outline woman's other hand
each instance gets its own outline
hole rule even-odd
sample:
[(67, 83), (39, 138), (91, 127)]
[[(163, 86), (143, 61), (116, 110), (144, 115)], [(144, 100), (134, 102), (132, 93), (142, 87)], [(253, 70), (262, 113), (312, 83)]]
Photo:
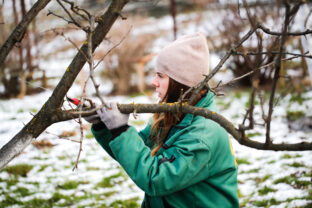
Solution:
[(117, 106), (117, 103), (107, 103), (107, 109), (106, 107), (100, 108), (102, 109), (97, 110), (97, 114), (102, 122), (104, 123), (109, 130), (114, 129), (127, 125), (129, 117), (129, 114), (124, 114), (120, 112)]

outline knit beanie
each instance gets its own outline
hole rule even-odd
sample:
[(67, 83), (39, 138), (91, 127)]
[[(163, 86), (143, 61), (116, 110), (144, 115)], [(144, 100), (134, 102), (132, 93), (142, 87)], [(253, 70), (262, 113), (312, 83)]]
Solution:
[(183, 36), (161, 50), (158, 56), (156, 63), (156, 72), (159, 72), (165, 74), (176, 81), (190, 87), (194, 86), (203, 80), (205, 75), (209, 74), (209, 52), (206, 39), (203, 33), (198, 32), (198, 33)]

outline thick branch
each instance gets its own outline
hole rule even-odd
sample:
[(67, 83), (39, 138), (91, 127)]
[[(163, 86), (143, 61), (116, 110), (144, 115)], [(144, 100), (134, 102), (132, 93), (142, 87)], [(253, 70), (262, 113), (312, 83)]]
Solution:
[(22, 20), (16, 27), (10, 35), (6, 41), (1, 47), (0, 52), (0, 66), (3, 64), (7, 56), (16, 43), (21, 41), (23, 38), (26, 30), (28, 26), (31, 22), (37, 15), (51, 0), (38, 0), (34, 5), (27, 13), (23, 18)]
[[(264, 143), (254, 141), (249, 139), (240, 132), (231, 122), (221, 115), (217, 113), (204, 108), (200, 108), (189, 105), (185, 103), (184, 104), (178, 103), (165, 103), (163, 104), (122, 104), (118, 105), (119, 110), (123, 113), (134, 113), (132, 112), (141, 113), (145, 113), (168, 112), (174, 113), (181, 112), (187, 114), (199, 115), (212, 120), (219, 124), (241, 144), (252, 148), (264, 150), (285, 151), (301, 151), (312, 150), (312, 143), (303, 142), (294, 144), (273, 144), (271, 143), (268, 145)], [(73, 117), (78, 118), (79, 114), (84, 115), (90, 115), (95, 114), (95, 110), (86, 113), (71, 111), (64, 111), (52, 112), (56, 120), (53, 120), (53, 122), (57, 121), (64, 121), (73, 119)]]

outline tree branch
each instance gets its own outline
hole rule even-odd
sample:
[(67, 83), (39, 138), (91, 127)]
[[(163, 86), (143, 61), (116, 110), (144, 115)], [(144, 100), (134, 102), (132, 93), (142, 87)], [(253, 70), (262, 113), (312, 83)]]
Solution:
[[(262, 31), (268, 34), (276, 36), (282, 36), (283, 34), (284, 33), (272, 31), (268, 28), (264, 26), (261, 24), (260, 23), (259, 27)], [(312, 33), (312, 30), (308, 29), (306, 31), (298, 32), (289, 32), (284, 35), (288, 36), (300, 36), (310, 34)]]
[[(232, 135), (234, 139), (238, 141), (241, 144), (252, 148), (264, 150), (271, 150), (292, 151), (296, 151), (300, 150), (305, 151), (312, 150), (312, 143), (303, 142), (292, 144), (274, 144), (270, 143), (269, 145), (251, 140), (242, 134), (231, 122), (221, 115), (213, 111), (211, 111), (205, 108), (201, 108), (192, 106), (186, 103), (163, 103), (159, 104), (118, 104), (118, 108), (120, 112), (129, 114), (134, 112), (139, 113), (148, 113), (167, 112), (176, 113), (181, 112), (186, 114), (190, 114), (202, 116), (206, 118), (214, 121), (221, 125), (226, 131)], [(80, 114), (84, 116), (95, 114), (96, 110), (94, 108), (93, 110), (84, 112), (70, 111), (58, 111), (53, 113), (58, 119), (58, 121), (64, 121), (73, 119), (73, 117), (77, 118)]]

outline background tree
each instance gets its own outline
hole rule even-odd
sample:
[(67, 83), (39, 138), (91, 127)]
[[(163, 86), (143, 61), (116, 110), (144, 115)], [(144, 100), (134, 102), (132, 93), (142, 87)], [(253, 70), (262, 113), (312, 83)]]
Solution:
[[(35, 44), (32, 42), (30, 37), (32, 36), (31, 32), (27, 33), (27, 28), (32, 21), (36, 16), (51, 0), (41, 0), (37, 1), (31, 9), (26, 13), (26, 6), (24, 0), (19, 0), (21, 11), (17, 11), (17, 4), (16, 0), (12, 0), (12, 6), (14, 17), (14, 24), (16, 24), (15, 28), (5, 42), (1, 42), (0, 57), (0, 75), (2, 83), (4, 87), (4, 91), (3, 95), (6, 97), (23, 97), (26, 92), (26, 80), (30, 82), (33, 78), (34, 69), (31, 51), (31, 47)], [(4, 27), (10, 27), (9, 23), (5, 23), (7, 24), (1, 25)], [(9, 52), (15, 47), (19, 49), (14, 49), (12, 53)], [(24, 49), (26, 51), (26, 55), (24, 58)], [(26, 67), (24, 69), (24, 63), (26, 63)], [(6, 32), (6, 29), (2, 30)], [(19, 18), (21, 20), (19, 23)], [(23, 41), (24, 35), (25, 39)]]

